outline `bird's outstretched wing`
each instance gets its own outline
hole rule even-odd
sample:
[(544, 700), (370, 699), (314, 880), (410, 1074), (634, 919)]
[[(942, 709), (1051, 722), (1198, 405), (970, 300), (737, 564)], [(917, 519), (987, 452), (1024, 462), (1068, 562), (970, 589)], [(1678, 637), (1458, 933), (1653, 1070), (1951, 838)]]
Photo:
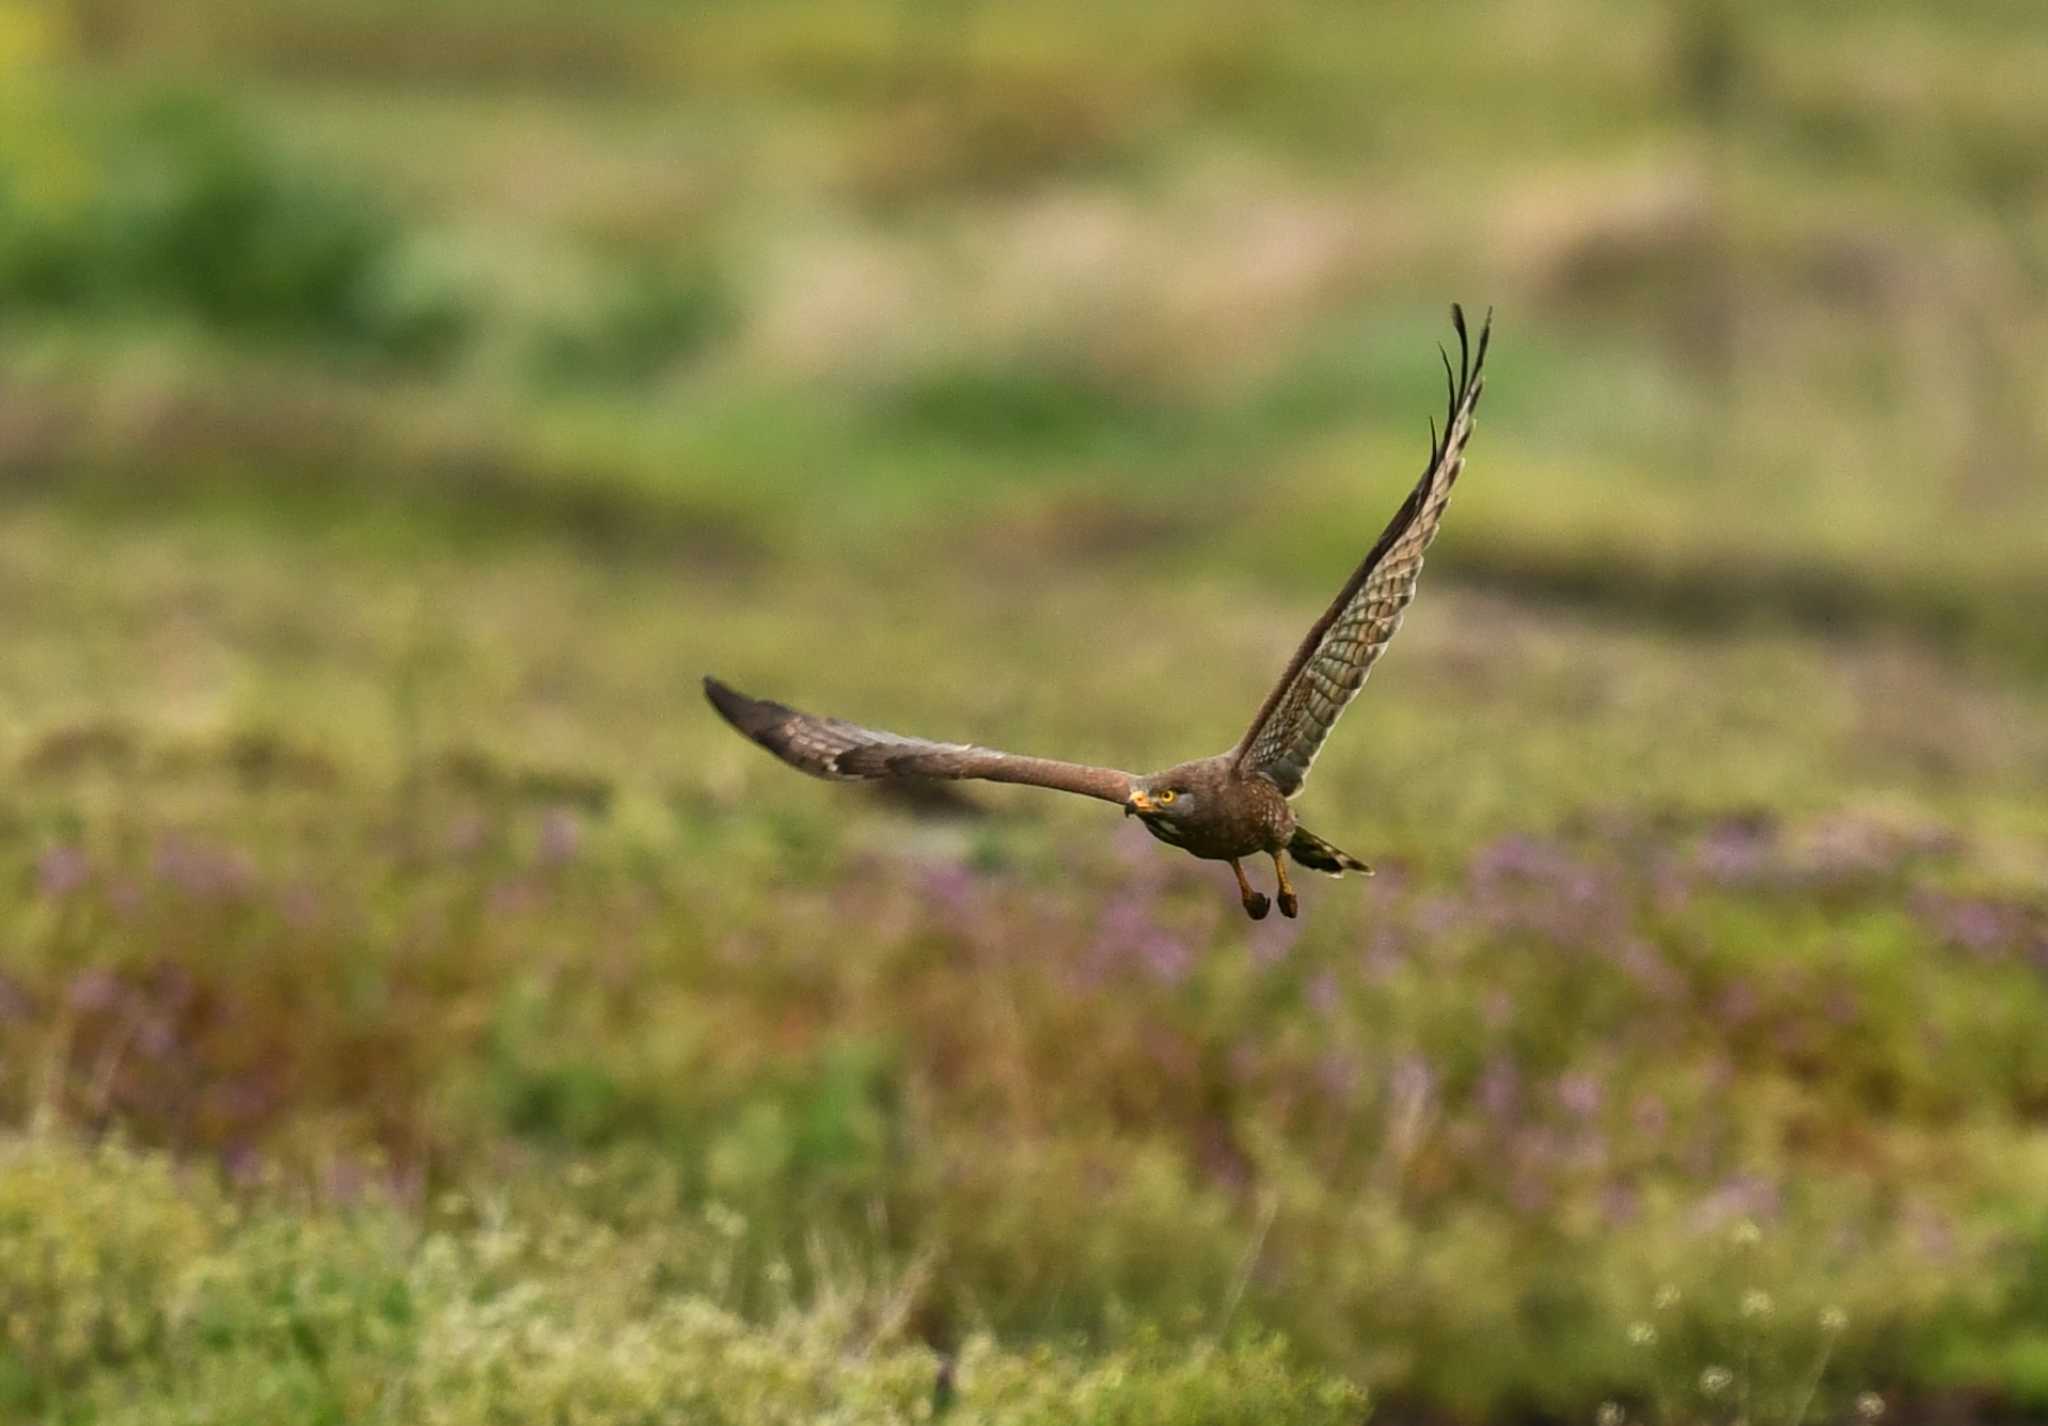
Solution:
[(1490, 334), (1491, 312), (1473, 350), (1462, 310), (1454, 305), (1451, 313), (1461, 349), (1456, 372), (1443, 356), (1449, 394), (1446, 424), (1440, 440), (1432, 433), (1430, 458), (1425, 473), (1368, 555), (1306, 637), (1236, 749), (1235, 765), (1242, 772), (1266, 776), (1289, 797), (1297, 793), (1319, 748), (1397, 630), (1415, 591), (1425, 550), (1436, 533), (1463, 460), (1483, 385), (1482, 371)]
[(1130, 797), (1134, 778), (1119, 770), (1010, 754), (976, 746), (936, 742), (863, 727), (841, 719), (815, 716), (775, 702), (748, 697), (707, 676), (703, 682), (708, 700), (732, 726), (794, 768), (833, 781), (902, 778), (975, 779), (1039, 786), (1122, 803)]

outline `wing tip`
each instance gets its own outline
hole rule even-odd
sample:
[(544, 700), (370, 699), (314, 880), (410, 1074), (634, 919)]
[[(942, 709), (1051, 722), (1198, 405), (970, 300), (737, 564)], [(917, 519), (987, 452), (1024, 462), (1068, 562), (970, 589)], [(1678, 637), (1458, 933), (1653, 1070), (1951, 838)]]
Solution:
[(1469, 350), (1472, 357), (1467, 374), (1471, 378), (1476, 378), (1483, 366), (1489, 345), (1495, 310), (1492, 305), (1488, 305), (1480, 327), (1476, 350), (1469, 348), (1469, 333), (1466, 315), (1461, 303), (1453, 302), (1451, 306), (1452, 323), (1461, 343), (1461, 360)]
[[(1484, 387), (1483, 370), (1489, 346), (1494, 309), (1489, 306), (1479, 332), (1476, 350), (1473, 345), (1465, 312), (1461, 303), (1453, 302), (1451, 306), (1451, 320), (1460, 344), (1460, 358), (1456, 372), (1452, 372), (1447, 353), (1439, 346), (1449, 386), (1449, 396), (1445, 431), (1446, 443), (1460, 413), (1476, 406), (1478, 398)], [(1432, 444), (1432, 463), (1441, 458), (1445, 450)]]
[[(1467, 321), (1463, 304), (1454, 300), (1450, 305), (1451, 316), (1455, 328), (1461, 331), (1465, 329)], [(1491, 325), (1495, 309), (1489, 304), (1482, 322), (1482, 332)]]
[(702, 676), (702, 687), (708, 701), (723, 719), (739, 732), (758, 742), (763, 742), (765, 734), (780, 722), (788, 711), (779, 705), (742, 694), (711, 675)]
[(751, 701), (713, 675), (707, 673), (702, 676), (701, 685), (707, 700), (727, 721), (738, 725), (738, 713)]

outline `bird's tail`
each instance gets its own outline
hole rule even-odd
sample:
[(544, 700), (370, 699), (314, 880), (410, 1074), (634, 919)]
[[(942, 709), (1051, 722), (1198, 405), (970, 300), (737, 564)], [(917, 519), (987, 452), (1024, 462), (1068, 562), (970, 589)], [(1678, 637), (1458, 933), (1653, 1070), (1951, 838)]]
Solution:
[(1350, 871), (1369, 876), (1374, 873), (1370, 866), (1303, 828), (1296, 827), (1287, 850), (1294, 860), (1305, 867), (1339, 877)]

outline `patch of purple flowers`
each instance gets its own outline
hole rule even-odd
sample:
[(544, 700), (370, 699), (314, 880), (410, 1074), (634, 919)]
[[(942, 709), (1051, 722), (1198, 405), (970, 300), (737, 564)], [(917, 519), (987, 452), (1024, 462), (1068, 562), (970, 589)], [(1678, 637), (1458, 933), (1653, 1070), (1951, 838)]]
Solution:
[(71, 896), (86, 885), (91, 875), (90, 860), (82, 849), (71, 845), (51, 847), (42, 853), (36, 864), (36, 884), (39, 894), (52, 899), (61, 899)]

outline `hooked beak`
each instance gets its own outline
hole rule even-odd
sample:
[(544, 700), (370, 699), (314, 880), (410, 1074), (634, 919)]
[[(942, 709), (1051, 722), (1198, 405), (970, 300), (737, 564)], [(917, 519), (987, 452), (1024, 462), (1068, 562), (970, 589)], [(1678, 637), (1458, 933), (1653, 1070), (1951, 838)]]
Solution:
[(1156, 805), (1144, 790), (1134, 790), (1124, 805), (1124, 813), (1127, 817), (1134, 814), (1149, 814), (1157, 811)]

